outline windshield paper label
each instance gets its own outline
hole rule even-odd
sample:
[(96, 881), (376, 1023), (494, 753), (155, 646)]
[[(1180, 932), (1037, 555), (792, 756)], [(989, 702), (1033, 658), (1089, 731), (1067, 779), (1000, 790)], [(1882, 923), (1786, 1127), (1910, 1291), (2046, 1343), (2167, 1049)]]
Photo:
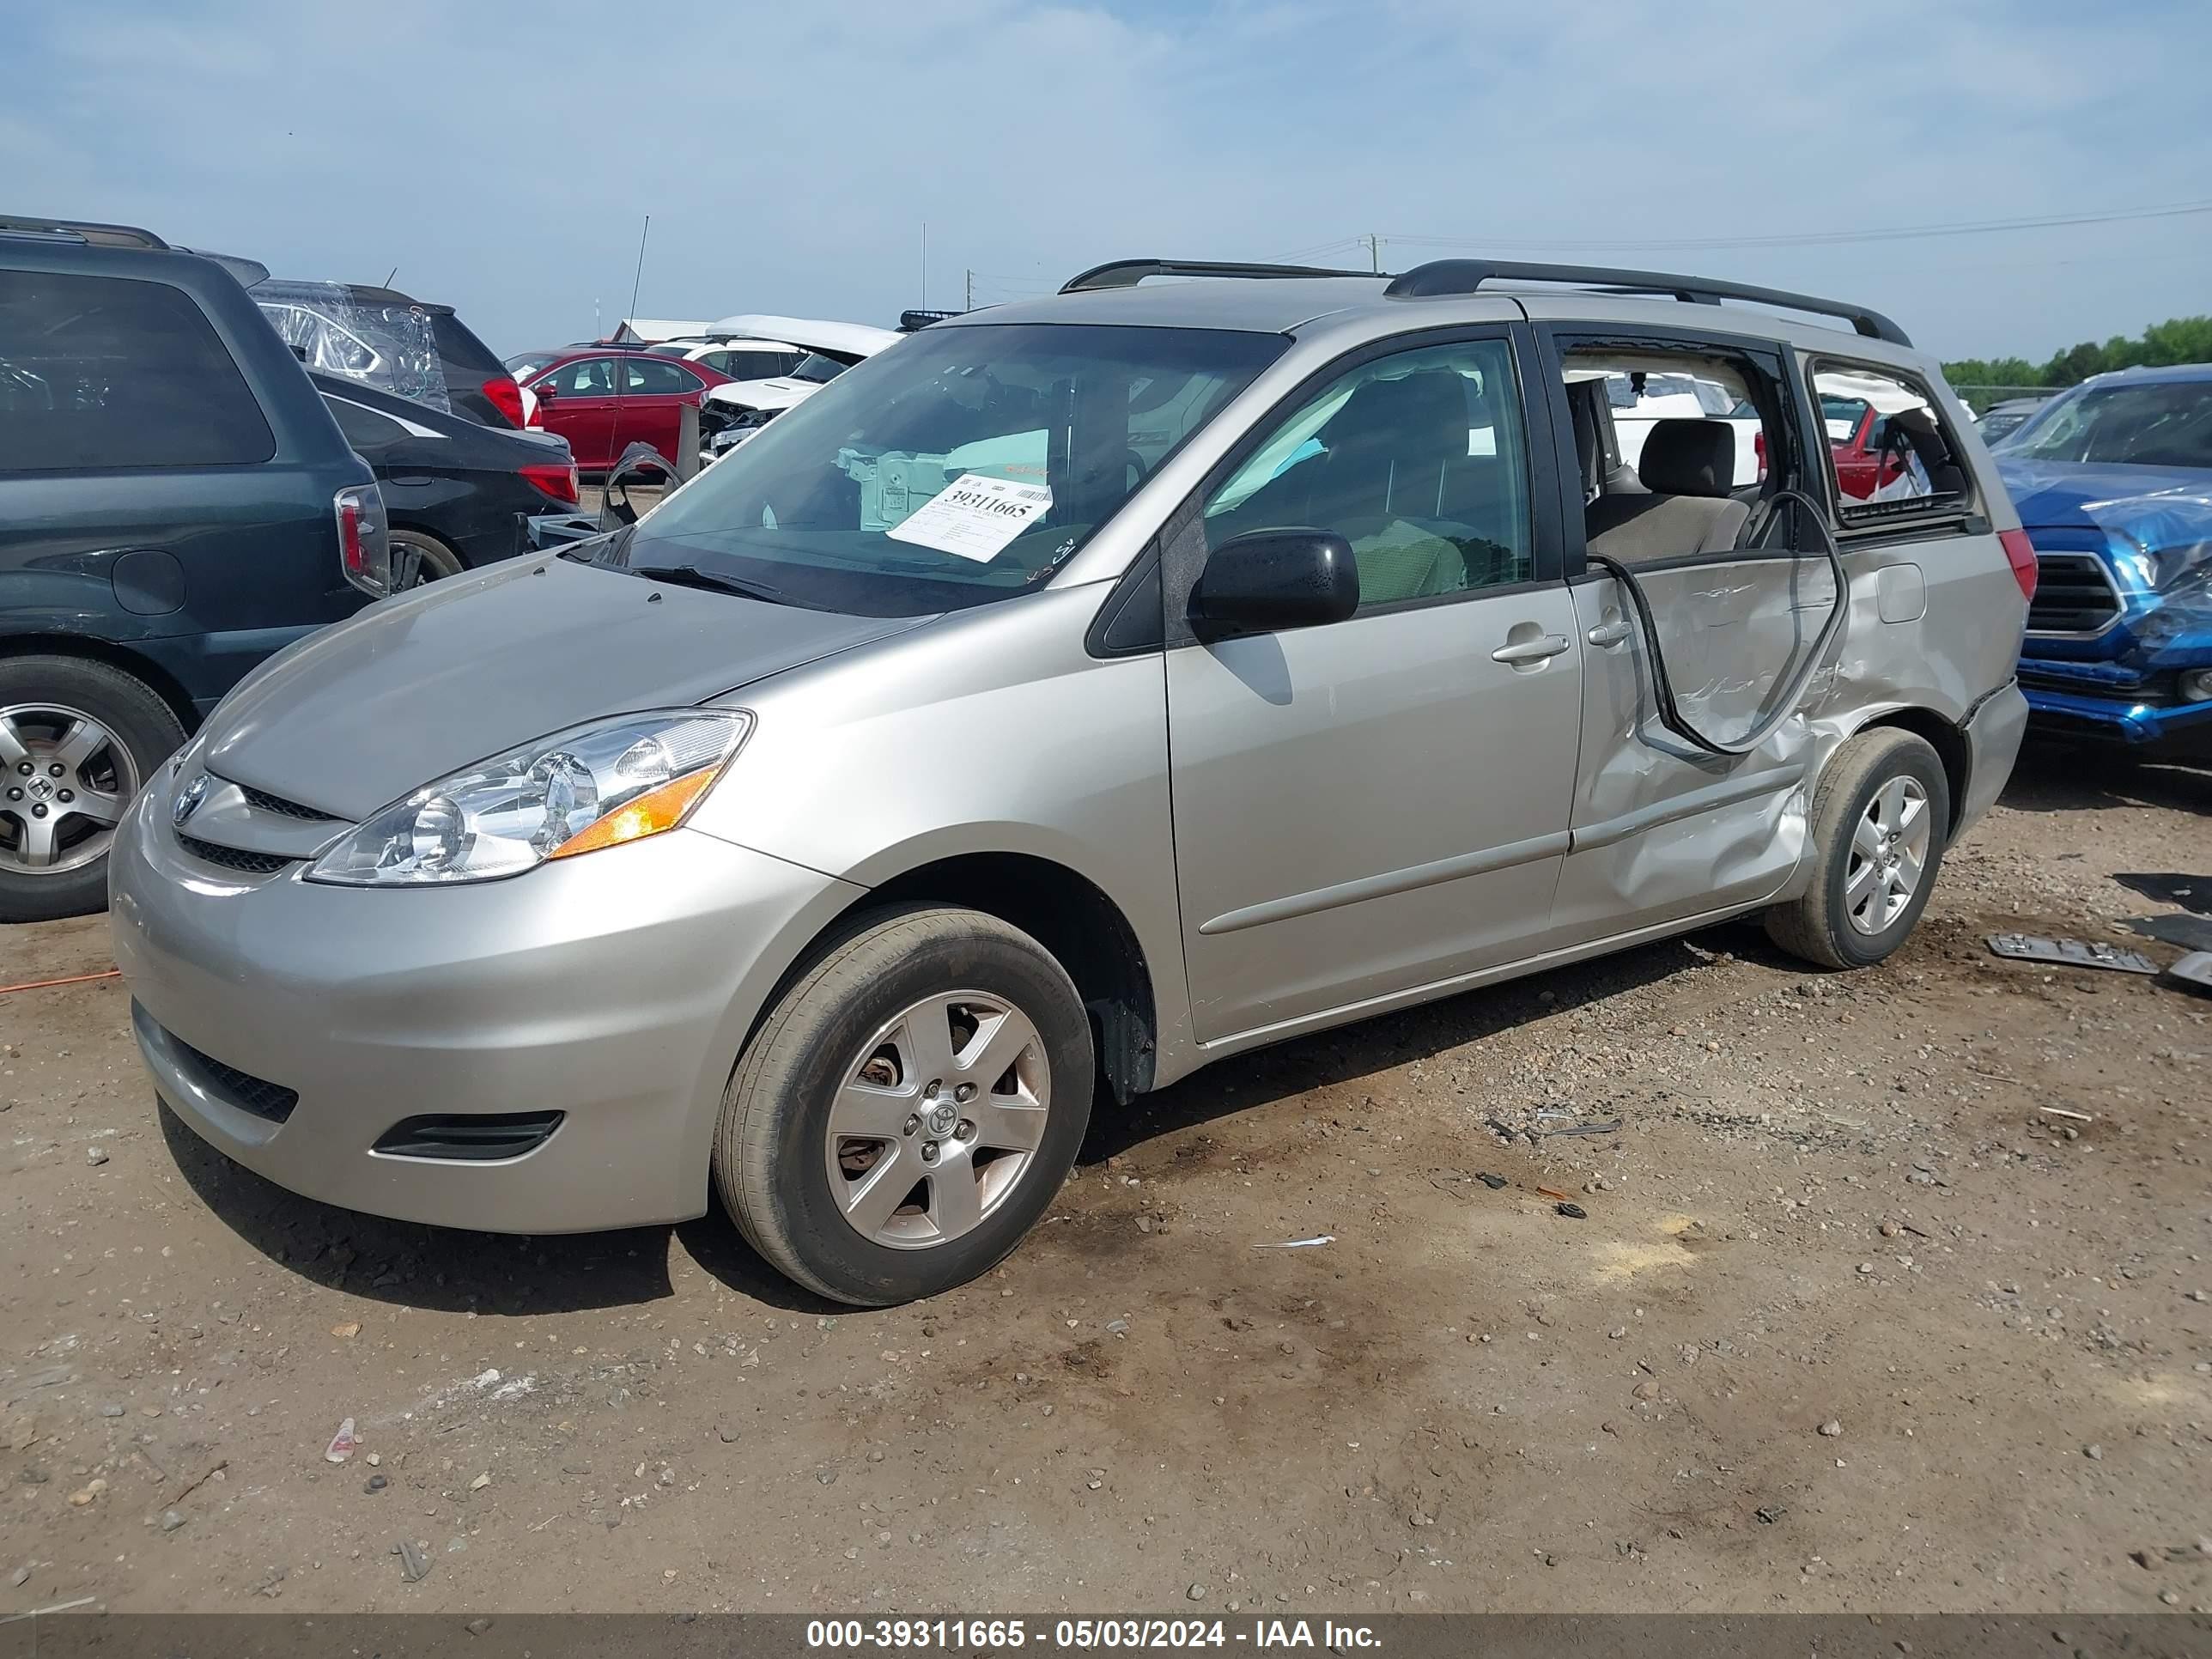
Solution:
[(885, 534), (891, 538), (936, 550), (980, 562), (990, 561), (1052, 506), (1050, 488), (966, 472)]

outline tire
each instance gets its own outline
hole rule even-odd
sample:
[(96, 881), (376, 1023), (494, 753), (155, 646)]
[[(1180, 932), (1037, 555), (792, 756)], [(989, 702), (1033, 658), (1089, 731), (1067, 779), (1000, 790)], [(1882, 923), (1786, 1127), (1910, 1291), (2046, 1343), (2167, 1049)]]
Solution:
[[(1930, 744), (1910, 732), (1887, 727), (1860, 733), (1841, 745), (1816, 784), (1808, 833), (1816, 868), (1802, 897), (1769, 909), (1764, 917), (1769, 938), (1780, 948), (1815, 965), (1840, 969), (1870, 967), (1894, 951), (1918, 921), (1940, 869), (1950, 819), (1949, 786), (1941, 760)], [(1899, 878), (1886, 876), (1887, 859), (1896, 859)], [(1917, 876), (1911, 873), (1915, 848), (1921, 849)], [(1901, 817), (1890, 811), (1900, 800), (1907, 810)], [(1911, 890), (1899, 892), (1900, 880), (1908, 878)]]
[(100, 911), (106, 903), (107, 850), (120, 810), (184, 740), (184, 728), (169, 706), (143, 682), (106, 663), (64, 655), (0, 657), (0, 923), (50, 920)]
[(423, 531), (396, 528), (389, 532), (394, 578), (393, 592), (399, 592), (459, 574), (468, 568), (458, 551), (437, 537)]
[[(712, 1163), (717, 1191), (746, 1240), (766, 1261), (798, 1284), (841, 1303), (881, 1307), (935, 1294), (974, 1279), (1006, 1256), (1049, 1205), (1072, 1167), (1085, 1132), (1097, 1076), (1088, 1018), (1070, 976), (1034, 939), (996, 918), (971, 910), (920, 906), (860, 916), (786, 991), (745, 1048), (726, 1093)], [(981, 1072), (1018, 1042), (1004, 1073), (985, 1079)], [(833, 1103), (839, 1127), (878, 1131), (832, 1139)], [(902, 1191), (922, 1199), (891, 1208)]]

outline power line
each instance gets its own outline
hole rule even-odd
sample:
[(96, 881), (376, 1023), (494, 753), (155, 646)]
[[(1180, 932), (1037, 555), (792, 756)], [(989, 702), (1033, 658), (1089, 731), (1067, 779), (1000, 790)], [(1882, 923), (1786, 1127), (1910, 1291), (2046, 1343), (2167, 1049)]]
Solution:
[(1796, 247), (1948, 237), (2166, 219), (2212, 213), (2212, 201), (2199, 201), (2108, 212), (2058, 214), (1929, 226), (1883, 228), (1866, 230), (1808, 232), (1771, 235), (1664, 239), (1546, 240), (1431, 237), (1393, 233), (1386, 240), (1414, 246), (1510, 250), (1584, 251), (1615, 250), (1683, 251)]

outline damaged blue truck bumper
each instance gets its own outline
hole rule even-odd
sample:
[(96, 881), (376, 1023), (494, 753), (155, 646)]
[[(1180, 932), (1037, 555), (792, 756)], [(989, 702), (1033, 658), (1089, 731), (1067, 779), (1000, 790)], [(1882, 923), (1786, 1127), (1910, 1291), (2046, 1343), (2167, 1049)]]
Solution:
[(2042, 726), (2112, 738), (2132, 744), (2148, 744), (2187, 734), (2212, 737), (2212, 700), (2182, 704), (2145, 702), (2124, 690), (2093, 684), (2070, 690), (2071, 674), (2083, 665), (2024, 657), (2021, 669), (2022, 686), (2033, 718)]
[(2212, 615), (2183, 598), (2171, 603), (2156, 594), (2130, 596), (2115, 623), (2096, 639), (2041, 639), (2031, 633), (2020, 665), (2020, 679), (2033, 716), (2042, 725), (2142, 744), (2184, 737), (2212, 738)]
[(2018, 677), (2035, 723), (2046, 729), (2143, 744), (2174, 742), (2192, 749), (2212, 739), (2212, 468), (2032, 461), (2001, 453), (1998, 465), (2037, 554), (2039, 570)]

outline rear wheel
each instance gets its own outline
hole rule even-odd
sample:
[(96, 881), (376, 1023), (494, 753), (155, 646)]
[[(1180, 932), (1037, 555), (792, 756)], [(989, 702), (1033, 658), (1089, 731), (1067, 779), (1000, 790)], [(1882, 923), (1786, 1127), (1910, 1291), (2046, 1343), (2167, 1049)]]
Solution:
[(1899, 729), (1881, 728), (1849, 738), (1832, 758), (1816, 786), (1808, 836), (1816, 866), (1804, 896), (1765, 913), (1768, 936), (1781, 948), (1817, 965), (1845, 969), (1882, 961), (1905, 940), (1926, 905), (1944, 853), (1950, 810), (1948, 778), (1937, 753), (1923, 738)]
[(465, 567), (458, 552), (440, 538), (421, 531), (394, 529), (389, 532), (394, 592), (460, 574)]
[(1002, 1259), (1044, 1211), (1072, 1167), (1087, 1124), (1095, 1073), (1087, 1016), (1068, 975), (1035, 939), (995, 918), (967, 909), (915, 908), (864, 918), (786, 993), (746, 1049), (726, 1097), (713, 1167), (720, 1196), (747, 1239), (775, 1267), (801, 1285), (842, 1302), (881, 1306), (933, 1294), (970, 1279)]
[(106, 664), (75, 658), (41, 655), (0, 658), (0, 922), (46, 920), (97, 911), (106, 903), (107, 854), (124, 811), (143, 783), (183, 740), (182, 726), (167, 704), (143, 683)]

